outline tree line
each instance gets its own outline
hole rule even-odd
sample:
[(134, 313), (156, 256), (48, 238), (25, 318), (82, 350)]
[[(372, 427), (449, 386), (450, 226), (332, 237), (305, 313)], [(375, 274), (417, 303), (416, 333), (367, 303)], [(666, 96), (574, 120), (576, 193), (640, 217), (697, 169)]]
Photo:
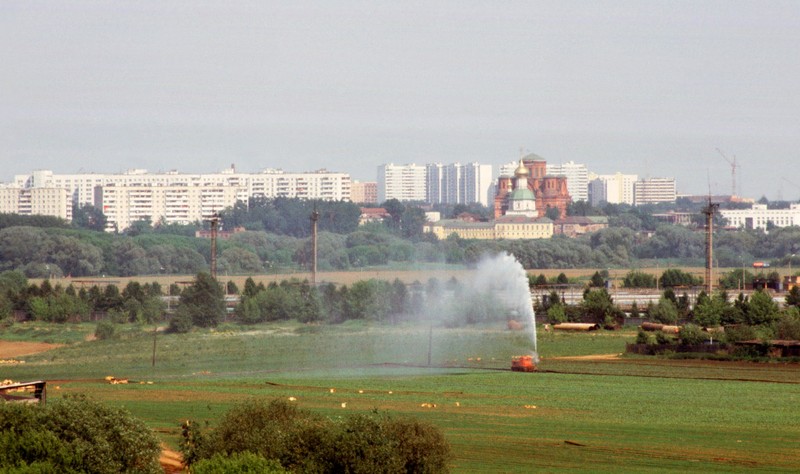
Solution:
[[(425, 213), (417, 205), (391, 200), (383, 204), (391, 215), (385, 222), (358, 226), (359, 207), (351, 203), (278, 199), (252, 199), (247, 205), (241, 203), (221, 213), (223, 229), (245, 228), (218, 244), (217, 272), (232, 274), (256, 274), (305, 270), (311, 263), (310, 215), (315, 209), (319, 214), (319, 270), (345, 270), (394, 264), (411, 265), (423, 263), (474, 265), (484, 253), (509, 252), (527, 268), (631, 268), (661, 264), (702, 266), (705, 258), (705, 237), (701, 229), (659, 223), (652, 215), (658, 208), (633, 208), (622, 205), (607, 205), (598, 209), (578, 202), (569, 208), (575, 215), (603, 213), (609, 218), (610, 227), (578, 238), (558, 236), (544, 240), (511, 240), (485, 241), (465, 240), (454, 235), (442, 240), (421, 231)], [(38, 216), (0, 215), (0, 270), (19, 270), (30, 278), (79, 277), (93, 275), (123, 276), (169, 274), (193, 274), (209, 270), (210, 240), (194, 237), (194, 231), (204, 227), (204, 223), (188, 226), (143, 220), (122, 233), (108, 233), (96, 230), (96, 222), (103, 221), (96, 211), (83, 206), (72, 226), (58, 219)], [(715, 235), (715, 266), (741, 268), (760, 260), (783, 266), (791, 263), (791, 255), (798, 253), (799, 227), (787, 227), (770, 230), (717, 231)], [(473, 206), (439, 207), (447, 218), (467, 211), (479, 217), (487, 215), (489, 210)]]

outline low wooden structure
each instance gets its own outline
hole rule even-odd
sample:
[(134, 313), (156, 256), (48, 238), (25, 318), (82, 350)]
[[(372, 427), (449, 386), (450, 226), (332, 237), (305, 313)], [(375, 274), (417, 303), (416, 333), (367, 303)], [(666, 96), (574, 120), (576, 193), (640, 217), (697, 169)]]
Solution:
[(768, 356), (777, 358), (780, 357), (800, 357), (800, 341), (794, 340), (771, 340), (767, 341), (755, 340), (744, 341), (736, 342), (735, 345), (741, 347), (748, 347), (761, 348), (766, 347), (767, 353)]
[(15, 383), (4, 385), (0, 385), (0, 399), (6, 402), (21, 403), (40, 403), (44, 404), (46, 401), (46, 381), (33, 381), (31, 382)]

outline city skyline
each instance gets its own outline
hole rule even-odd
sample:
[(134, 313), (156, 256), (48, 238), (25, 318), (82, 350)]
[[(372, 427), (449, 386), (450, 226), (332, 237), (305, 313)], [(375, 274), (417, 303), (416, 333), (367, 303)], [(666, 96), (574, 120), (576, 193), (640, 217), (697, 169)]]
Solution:
[(245, 173), (276, 167), (289, 171), (330, 170), (344, 172), (361, 181), (374, 181), (378, 164), (479, 162), (497, 167), (531, 151), (553, 164), (577, 161), (598, 174), (621, 172), (647, 177), (675, 177), (680, 194), (731, 194), (731, 168), (719, 151), (737, 162), (737, 187), (745, 197), (793, 200), (800, 198), (800, 174), (792, 169), (800, 149), (800, 68), (795, 51), (800, 39), (800, 5), (793, 2), (721, 1), (587, 2), (441, 2), (367, 3), (345, 0), (337, 2), (191, 2), (139, 3), (55, 2), (4, 3), (0, 8), (0, 155), (3, 183), (37, 168), (63, 173), (119, 173), (131, 168), (188, 173), (213, 173), (234, 164)]

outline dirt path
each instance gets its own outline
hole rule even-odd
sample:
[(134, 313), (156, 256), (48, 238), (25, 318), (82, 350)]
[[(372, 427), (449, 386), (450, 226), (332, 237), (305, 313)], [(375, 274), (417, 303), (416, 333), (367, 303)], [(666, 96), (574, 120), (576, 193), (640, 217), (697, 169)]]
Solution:
[(8, 341), (4, 341), (0, 340), (0, 359), (7, 359), (44, 352), (57, 348), (63, 345), (38, 342)]
[(165, 473), (166, 474), (173, 474), (186, 472), (183, 467), (181, 454), (162, 444), (162, 452), (159, 461)]

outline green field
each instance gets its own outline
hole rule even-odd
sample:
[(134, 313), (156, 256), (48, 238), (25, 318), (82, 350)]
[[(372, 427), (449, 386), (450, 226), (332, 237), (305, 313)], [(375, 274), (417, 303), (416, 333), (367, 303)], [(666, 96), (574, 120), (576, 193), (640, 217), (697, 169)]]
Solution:
[[(373, 409), (423, 418), (442, 428), (453, 448), (453, 472), (614, 471), (739, 471), (745, 469), (792, 471), (800, 470), (800, 414), (800, 365), (671, 360), (636, 357), (610, 358), (636, 337), (633, 331), (568, 334), (540, 334), (541, 372), (530, 374), (509, 372), (511, 356), (528, 352), (532, 344), (527, 333), (509, 331), (499, 326), (452, 329), (405, 326), (394, 327), (354, 323), (332, 326), (308, 326), (286, 323), (248, 327), (230, 326), (182, 335), (157, 334), (156, 367), (152, 367), (153, 327), (130, 328), (116, 341), (82, 341), (32, 356), (19, 357), (25, 364), (0, 365), (0, 378), (18, 380), (46, 379), (50, 401), (67, 393), (85, 393), (112, 404), (125, 407), (152, 426), (168, 444), (176, 445), (182, 419), (213, 422), (233, 403), (253, 396), (295, 398), (300, 406), (334, 417)], [(93, 333), (94, 325), (49, 326), (16, 324), (0, 334), (0, 340), (20, 339), (59, 342), (78, 340), (73, 335)], [(152, 384), (109, 385), (103, 378), (108, 375)]]

